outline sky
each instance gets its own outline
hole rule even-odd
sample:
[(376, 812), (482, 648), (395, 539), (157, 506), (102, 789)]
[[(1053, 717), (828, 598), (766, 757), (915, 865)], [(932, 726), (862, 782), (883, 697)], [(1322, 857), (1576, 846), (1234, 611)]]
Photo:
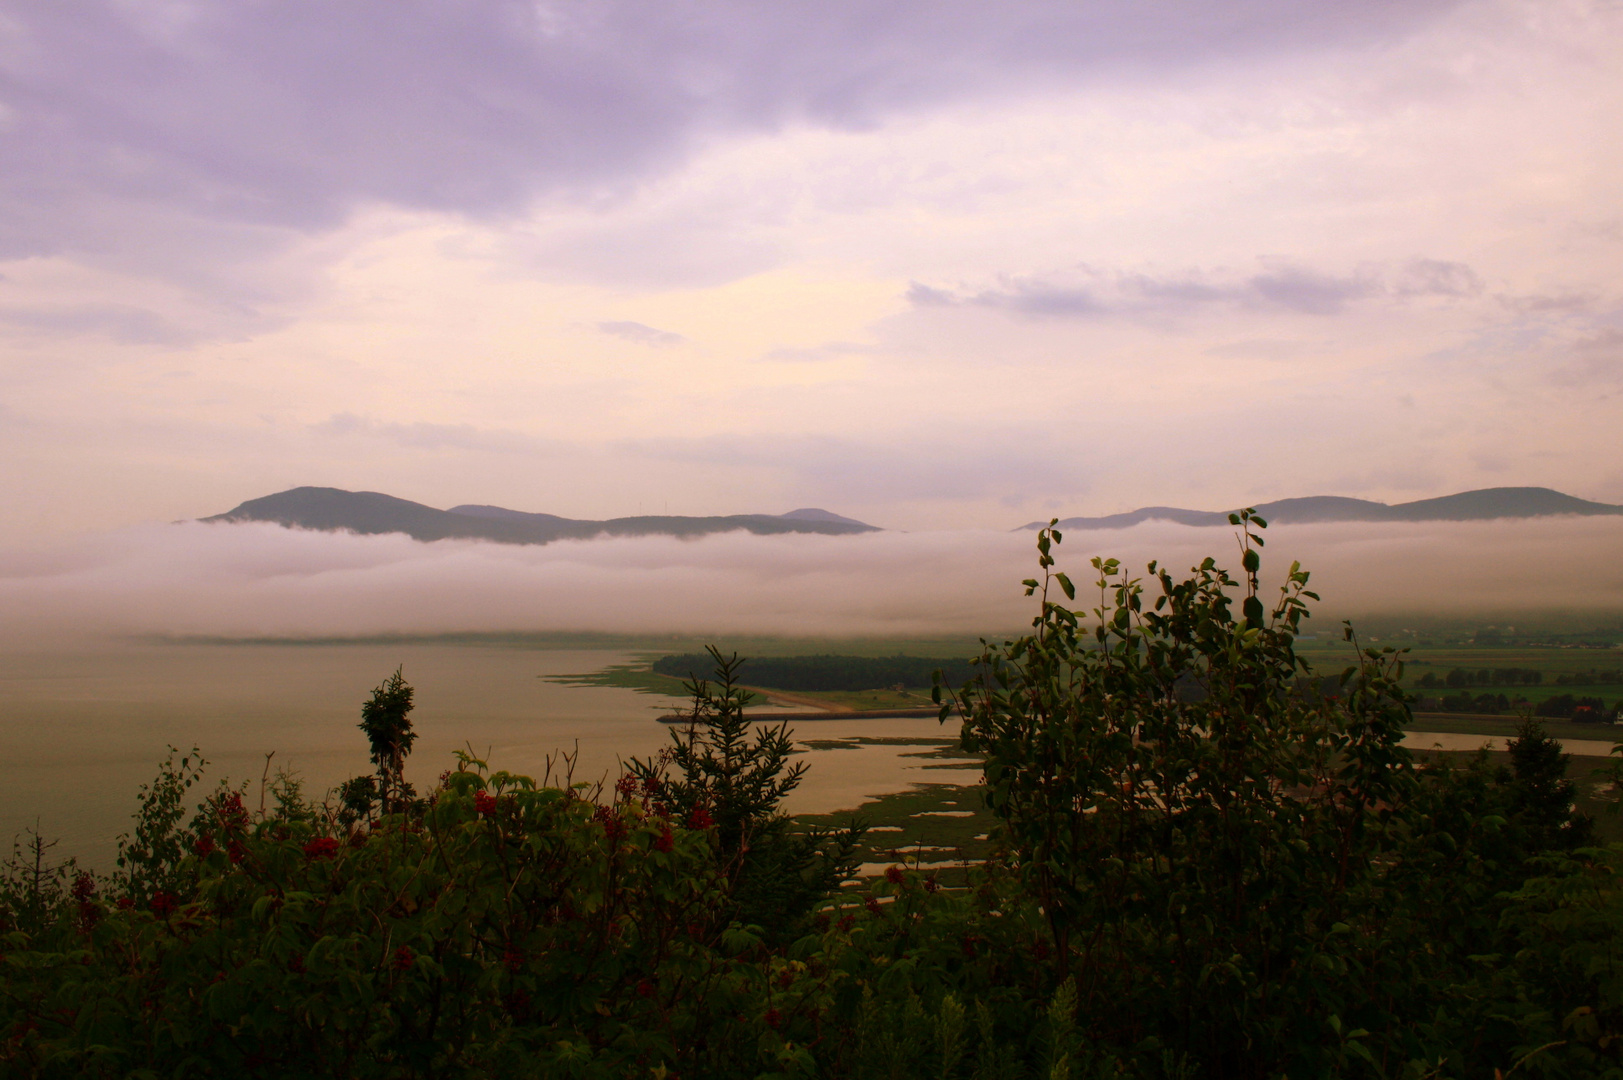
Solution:
[(1039, 517), (1107, 514), (1153, 503), (1215, 509), (1313, 493), (1402, 501), (1486, 486), (1537, 485), (1623, 503), (1623, 3), (1552, 0), (1145, 0), (672, 2), (0, 0), (0, 548), (49, 549), (84, 534), (203, 516), (298, 484), (376, 490), (442, 507), (470, 501), (585, 518), (828, 509), (895, 530), (1008, 529)]

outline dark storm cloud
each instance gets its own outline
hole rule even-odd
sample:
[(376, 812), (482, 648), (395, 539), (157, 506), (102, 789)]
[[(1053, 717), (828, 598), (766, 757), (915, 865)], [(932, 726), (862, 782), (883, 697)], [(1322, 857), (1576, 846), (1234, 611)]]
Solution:
[(902, 109), (1070, 82), (1084, 75), (1129, 71), (1146, 74), (1293, 50), (1362, 45), (1402, 36), (1455, 0), (1202, 0), (1179, 2), (1039, 0), (1012, 6), (929, 0), (843, 0), (820, 4), (608, 2), (545, 4), (512, 0), (405, 0), (134, 4), (87, 0), (72, 4), (8, 3), (0, 39), (0, 255), (121, 251), (145, 222), (170, 216), (213, 223), (203, 242), (239, 256), (267, 240), (256, 228), (318, 230), (336, 225), (357, 205), (377, 203), (484, 215), (508, 212), (547, 192), (604, 193), (678, 161), (695, 140), (717, 132), (766, 130), (794, 120), (859, 129)]
[(1380, 298), (1396, 299), (1427, 298), (1458, 299), (1478, 295), (1484, 287), (1476, 272), (1462, 263), (1417, 258), (1393, 267), (1365, 267), (1350, 275), (1334, 275), (1291, 264), (1270, 264), (1262, 272), (1242, 278), (1232, 274), (1157, 276), (1135, 273), (1108, 273), (1088, 268), (1049, 277), (1007, 278), (997, 289), (957, 292), (912, 282), (906, 295), (915, 308), (973, 306), (998, 308), (1033, 317), (1155, 316), (1172, 315), (1217, 305), (1253, 310), (1275, 310), (1316, 315), (1335, 315), (1354, 302)]

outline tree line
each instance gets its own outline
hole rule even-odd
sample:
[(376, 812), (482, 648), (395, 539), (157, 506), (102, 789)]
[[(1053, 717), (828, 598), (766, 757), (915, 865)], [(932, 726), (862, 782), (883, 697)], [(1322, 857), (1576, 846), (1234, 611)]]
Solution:
[[(938, 670), (948, 682), (956, 685), (971, 677), (973, 667), (968, 659), (897, 656), (885, 657), (865, 657), (833, 655), (751, 658), (740, 670), (740, 677), (750, 685), (792, 691), (859, 691), (896, 687), (923, 689), (930, 687)], [(684, 654), (660, 657), (651, 664), (653, 672), (686, 680), (702, 677), (712, 670), (713, 660), (706, 654)]]

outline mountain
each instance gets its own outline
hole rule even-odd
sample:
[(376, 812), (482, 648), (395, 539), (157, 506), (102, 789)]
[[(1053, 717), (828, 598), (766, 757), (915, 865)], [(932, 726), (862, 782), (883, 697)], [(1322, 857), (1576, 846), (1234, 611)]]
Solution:
[(201, 519), (206, 522), (270, 522), (292, 528), (372, 534), (403, 533), (422, 542), (455, 538), (479, 539), (512, 544), (544, 544), (558, 539), (612, 536), (666, 535), (689, 537), (742, 529), (756, 534), (811, 533), (834, 535), (878, 531), (876, 527), (821, 510), (800, 510), (782, 515), (759, 514), (703, 517), (665, 516), (637, 516), (600, 521), (572, 519), (541, 513), (527, 513), (489, 505), (462, 505), (444, 511), (377, 492), (352, 492), (334, 488), (302, 487), (242, 503), (229, 512)]
[(777, 516), (783, 520), (794, 521), (834, 523), (860, 527), (865, 529), (874, 528), (859, 521), (818, 508), (802, 508)]
[[(1374, 501), (1334, 496), (1320, 496), (1291, 498), (1257, 505), (1256, 512), (1271, 524), (1371, 521), (1462, 521), (1570, 515), (1623, 515), (1623, 506), (1588, 501), (1543, 487), (1509, 487), (1474, 490), (1447, 496), (1391, 505)], [(1077, 517), (1060, 520), (1061, 528), (1092, 529), (1119, 529), (1154, 519), (1192, 526), (1228, 525), (1228, 511), (1199, 511), (1165, 507), (1146, 507), (1135, 511), (1093, 518)], [(1034, 521), (1020, 528), (1033, 531), (1046, 523)]]

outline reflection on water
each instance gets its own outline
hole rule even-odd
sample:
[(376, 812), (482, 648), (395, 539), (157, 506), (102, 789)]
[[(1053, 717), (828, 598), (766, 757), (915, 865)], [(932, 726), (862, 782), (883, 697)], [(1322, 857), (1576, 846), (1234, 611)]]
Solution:
[[(623, 653), (436, 644), (310, 646), (150, 644), (82, 652), (0, 656), (0, 843), (36, 821), (45, 837), (62, 839), (57, 851), (104, 870), (112, 866), (116, 834), (127, 829), (139, 785), (151, 779), (168, 746), (200, 747), (211, 763), (208, 779), (259, 780), (272, 750), (274, 765), (294, 769), (316, 797), (349, 776), (371, 771), (365, 738), (358, 729), (360, 704), (398, 664), (418, 693), (413, 719), (418, 736), (407, 776), (422, 789), (453, 764), (453, 751), (469, 745), (496, 768), (540, 777), (559, 750), (579, 751), (576, 779), (597, 780), (612, 773), (622, 757), (651, 755), (668, 742), (671, 730), (654, 719), (682, 702), (619, 688), (560, 685), (544, 676), (595, 670), (631, 659)], [(968, 774), (919, 769), (934, 762), (904, 757), (913, 747), (886, 744), (812, 751), (810, 772), (788, 807), (797, 812), (825, 812), (855, 806), (866, 797), (905, 788), (910, 780), (966, 780)], [(857, 736), (943, 738), (957, 733), (930, 720), (823, 721), (802, 732), (820, 743)]]

